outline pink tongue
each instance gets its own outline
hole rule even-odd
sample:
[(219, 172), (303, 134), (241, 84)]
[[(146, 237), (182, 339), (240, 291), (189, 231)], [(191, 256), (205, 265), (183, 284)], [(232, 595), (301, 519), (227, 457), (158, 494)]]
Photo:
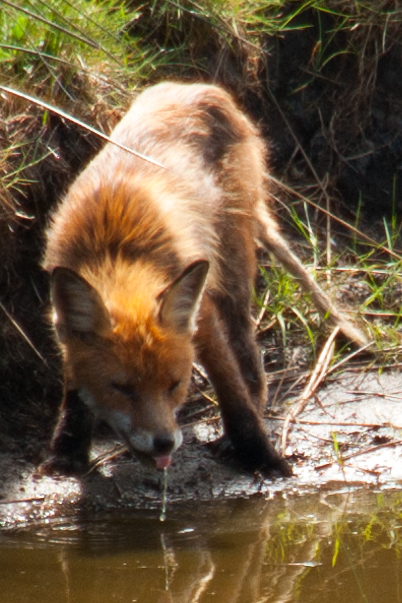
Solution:
[(169, 467), (171, 463), (171, 458), (170, 454), (165, 456), (160, 456), (154, 457), (155, 464), (157, 469), (163, 469)]

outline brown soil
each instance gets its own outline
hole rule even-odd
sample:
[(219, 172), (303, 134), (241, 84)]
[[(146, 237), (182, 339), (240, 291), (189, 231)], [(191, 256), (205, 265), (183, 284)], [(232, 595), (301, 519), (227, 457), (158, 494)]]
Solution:
[[(401, 417), (402, 379), (397, 372), (377, 374), (359, 371), (346, 373), (329, 382), (308, 404), (289, 433), (286, 453), (292, 465), (294, 477), (288, 479), (280, 478), (269, 480), (247, 474), (229, 462), (214, 457), (205, 442), (216, 437), (215, 421), (204, 420), (184, 430), (185, 440), (168, 472), (168, 509), (176, 503), (261, 495), (267, 498), (280, 491), (284, 496), (330, 489), (350, 489), (371, 485), (386, 488), (397, 487), (402, 479), (402, 421)], [(4, 451), (0, 458), (2, 481), (0, 495), (0, 524), (9, 527), (86, 510), (105, 511), (118, 508), (162, 508), (163, 475), (120, 452), (120, 445), (102, 437), (95, 442), (93, 454), (99, 461), (98, 467), (81, 479), (41, 477), (33, 464)], [(278, 439), (283, 422), (279, 416), (269, 422)], [(103, 459), (110, 453), (116, 457)]]
[[(307, 27), (263, 40), (264, 54), (256, 54), (238, 40), (225, 46), (219, 34), (200, 29), (200, 22), (191, 15), (190, 26), (199, 34), (186, 72), (179, 74), (184, 80), (205, 79), (223, 84), (234, 93), (260, 126), (270, 143), (272, 168), (277, 177), (317, 201), (330, 197), (333, 211), (354, 223), (361, 208), (362, 231), (384, 239), (383, 226), (377, 233), (373, 218), (400, 214), (402, 206), (401, 169), (402, 164), (401, 41), (399, 19), (389, 25), (386, 9), (361, 28), (338, 29), (331, 13), (312, 11), (299, 17)], [(51, 113), (44, 121), (43, 110), (6, 95), (0, 105), (0, 145), (5, 149), (24, 149), (0, 160), (3, 188), (0, 187), (0, 402), (0, 520), (3, 526), (87, 507), (104, 509), (125, 505), (158, 507), (161, 503), (161, 475), (124, 456), (109, 461), (81, 480), (41, 478), (35, 473), (51, 437), (61, 396), (60, 363), (46, 317), (48, 310), (48, 281), (40, 266), (43, 247), (43, 235), (48, 213), (76, 174), (99, 148), (99, 140)], [(274, 491), (291, 492), (326, 486), (335, 479), (345, 486), (357, 483), (392, 484), (401, 479), (398, 431), (393, 425), (399, 425), (399, 374), (362, 372), (339, 376), (317, 395), (298, 418), (304, 420), (290, 431), (288, 451), (296, 477), (288, 480), (262, 481), (216, 459), (204, 444), (216, 422), (185, 430), (185, 445), (179, 450), (169, 474), (169, 503), (179, 500), (249, 495), (260, 492), (267, 497)], [(100, 94), (91, 96), (87, 80), (82, 76), (72, 79), (70, 91), (85, 120), (109, 132), (122, 108), (107, 107)], [(145, 17), (133, 21), (134, 35), (147, 31), (150, 41), (167, 40), (162, 26), (149, 28)], [(279, 327), (271, 342), (280, 369), (294, 350), (282, 345)], [(371, 288), (359, 278), (355, 285), (365, 289), (353, 292), (348, 282), (346, 303), (354, 303), (362, 292), (367, 299)], [(386, 290), (385, 307), (400, 306), (400, 289)], [(113, 447), (113, 441), (100, 437), (93, 452), (100, 455)], [(281, 189), (280, 199), (301, 207), (297, 195), (287, 198)], [(22, 181), (13, 186), (13, 173), (24, 165)], [(279, 436), (283, 422), (275, 419), (268, 423)], [(176, 23), (168, 23), (170, 31), (186, 32)], [(338, 463), (352, 452), (365, 453)], [(313, 217), (326, 227), (321, 212)], [(301, 351), (304, 365), (310, 348)], [(352, 425), (332, 425), (341, 420)], [(315, 468), (330, 460), (330, 466)], [(317, 51), (318, 39), (324, 42)]]

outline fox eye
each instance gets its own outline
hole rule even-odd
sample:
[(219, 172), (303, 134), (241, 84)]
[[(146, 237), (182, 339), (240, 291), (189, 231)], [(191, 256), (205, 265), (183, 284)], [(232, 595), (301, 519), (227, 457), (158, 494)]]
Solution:
[(128, 397), (133, 398), (135, 397), (135, 393), (131, 384), (126, 384), (113, 381), (109, 384), (114, 390)]
[(176, 380), (178, 381), (174, 381), (168, 389), (168, 393), (172, 395), (179, 386), (181, 382), (179, 381), (181, 380)]

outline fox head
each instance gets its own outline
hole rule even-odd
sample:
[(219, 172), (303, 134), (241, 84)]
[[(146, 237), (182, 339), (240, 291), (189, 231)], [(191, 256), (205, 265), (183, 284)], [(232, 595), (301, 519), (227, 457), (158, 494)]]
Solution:
[(81, 275), (66, 267), (55, 267), (51, 279), (51, 291), (56, 332), (63, 351), (67, 387), (78, 390), (80, 396), (96, 416), (107, 421), (129, 448), (154, 458), (157, 468), (168, 467), (172, 454), (182, 443), (182, 435), (176, 421), (176, 412), (185, 400), (189, 384), (194, 356), (193, 336), (196, 325), (196, 316), (208, 270), (208, 261), (199, 260), (189, 265), (180, 276), (151, 299), (138, 299), (134, 308), (128, 303), (113, 304), (100, 286), (96, 288)]

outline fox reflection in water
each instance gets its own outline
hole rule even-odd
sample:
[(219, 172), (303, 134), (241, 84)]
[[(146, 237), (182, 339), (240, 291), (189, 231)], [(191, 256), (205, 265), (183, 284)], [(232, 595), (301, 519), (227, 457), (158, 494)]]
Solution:
[(5, 533), (0, 544), (0, 600), (12, 603), (40, 601), (44, 603), (109, 603), (113, 602), (162, 603), (336, 603), (401, 603), (400, 578), (402, 571), (400, 512), (400, 493), (371, 491), (363, 489), (355, 491), (289, 495), (286, 499), (275, 495), (270, 501), (261, 497), (169, 507), (167, 521), (161, 524), (155, 512), (128, 510), (106, 518), (83, 512), (73, 519), (50, 520), (47, 524)]
[[(183, 513), (170, 507), (166, 522), (160, 523), (155, 516), (128, 517), (105, 521), (86, 521), (85, 517), (68, 529), (64, 522), (58, 531), (57, 526), (42, 530), (41, 540), (60, 544), (63, 550), (57, 558), (52, 550), (48, 551), (51, 560), (47, 564), (47, 592), (42, 599), (42, 603), (58, 601), (97, 603), (116, 601), (137, 601), (143, 603), (201, 603), (213, 600), (222, 603), (256, 603), (262, 601), (289, 602), (295, 584), (306, 567), (285, 565), (281, 557), (276, 528), (282, 505), (262, 498), (253, 501), (242, 500), (205, 504), (197, 510), (186, 508)], [(286, 561), (314, 560), (318, 537), (313, 538), (306, 530), (306, 536), (301, 538), (293, 553)], [(60, 598), (60, 562), (65, 582), (65, 598)], [(281, 563), (267, 562), (270, 548)], [(32, 567), (32, 579), (37, 579), (37, 555)], [(273, 538), (270, 527), (275, 523)], [(15, 567), (26, 567), (19, 562)]]

